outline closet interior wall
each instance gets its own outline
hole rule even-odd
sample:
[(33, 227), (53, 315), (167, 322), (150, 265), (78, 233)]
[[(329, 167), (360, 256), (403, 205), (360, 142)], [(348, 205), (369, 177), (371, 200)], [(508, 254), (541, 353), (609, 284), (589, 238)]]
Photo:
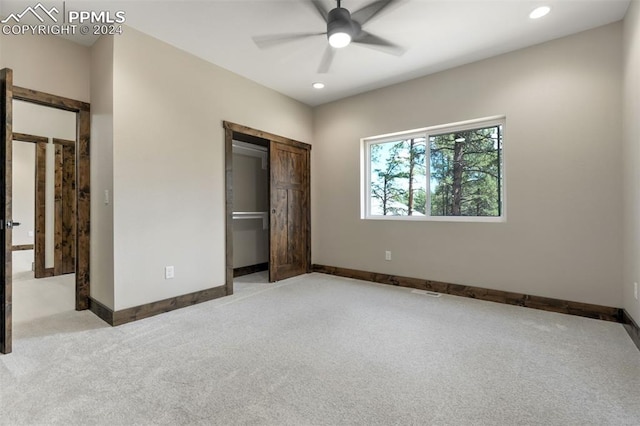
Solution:
[(233, 261), (234, 275), (238, 276), (254, 271), (267, 270), (269, 259), (269, 166), (268, 149), (263, 146), (233, 139)]

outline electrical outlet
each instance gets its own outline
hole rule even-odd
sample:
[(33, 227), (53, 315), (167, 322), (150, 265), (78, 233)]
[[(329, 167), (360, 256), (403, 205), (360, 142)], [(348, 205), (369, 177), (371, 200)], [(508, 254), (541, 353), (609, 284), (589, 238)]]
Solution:
[(391, 261), (391, 251), (385, 251), (385, 260), (387, 261)]
[(634, 282), (634, 297), (637, 301), (638, 299), (638, 283), (636, 282)]
[(30, 230), (29, 232), (28, 230), (28, 237), (34, 237), (34, 231)]
[(166, 266), (165, 269), (165, 279), (173, 279), (175, 275), (174, 266)]

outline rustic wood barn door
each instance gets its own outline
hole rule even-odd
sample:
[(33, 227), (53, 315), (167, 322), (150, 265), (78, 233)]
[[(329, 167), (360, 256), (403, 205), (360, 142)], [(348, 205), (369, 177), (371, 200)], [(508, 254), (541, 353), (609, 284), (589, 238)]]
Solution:
[(12, 71), (4, 68), (0, 73), (0, 115), (2, 122), (0, 133), (0, 162), (2, 166), (2, 172), (0, 172), (0, 202), (1, 206), (0, 221), (0, 259), (2, 266), (2, 282), (0, 286), (0, 353), (6, 354), (12, 352), (12, 221), (12, 205), (11, 201), (12, 177), (11, 151), (12, 147), (12, 98), (13, 86)]
[(270, 247), (269, 277), (272, 282), (309, 272), (310, 267), (309, 250), (310, 243), (309, 230), (309, 150), (303, 148), (270, 141), (270, 195), (271, 199), (270, 224)]
[(226, 294), (233, 294), (233, 177), (232, 140), (236, 139), (269, 147), (269, 167), (270, 173), (269, 194), (270, 198), (269, 219), (269, 281), (273, 282), (298, 275), (310, 272), (311, 268), (310, 184), (310, 155), (311, 145), (237, 124), (225, 121), (223, 125), (225, 129), (226, 199)]

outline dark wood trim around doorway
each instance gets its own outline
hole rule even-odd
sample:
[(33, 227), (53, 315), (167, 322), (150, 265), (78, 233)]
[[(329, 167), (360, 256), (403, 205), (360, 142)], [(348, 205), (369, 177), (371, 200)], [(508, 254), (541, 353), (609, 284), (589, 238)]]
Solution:
[(0, 207), (0, 220), (2, 224), (0, 228), (0, 261), (3, 265), (2, 270), (4, 276), (0, 277), (0, 353), (8, 354), (12, 352), (12, 229), (3, 225), (12, 218), (12, 205), (11, 201), (12, 181), (12, 124), (13, 70), (5, 68), (0, 71), (0, 118), (2, 122), (0, 126), (0, 162), (2, 166), (0, 173), (0, 200), (4, 201), (4, 206)]
[[(271, 143), (276, 142), (286, 146), (299, 148), (307, 150), (307, 159), (310, 158), (308, 153), (311, 149), (311, 145), (288, 138), (227, 121), (223, 121), (223, 126), (225, 130), (225, 206), (226, 210), (225, 214), (226, 258), (226, 280), (225, 285), (228, 295), (233, 294), (233, 279), (234, 275), (233, 260), (233, 152), (232, 142), (234, 139), (245, 141), (264, 146), (269, 147)], [(311, 249), (310, 245), (311, 235), (310, 206), (310, 194), (307, 190), (306, 199), (307, 214), (305, 222), (306, 233), (308, 240), (305, 254), (309, 273), (311, 266)], [(310, 180), (307, 175), (307, 184), (310, 184)]]
[(48, 138), (39, 136), (21, 133), (13, 133), (13, 141), (16, 141), (32, 143), (44, 143), (44, 144), (48, 143)]
[(90, 111), (90, 104), (84, 102), (39, 91), (16, 86), (13, 86), (13, 99), (41, 105), (44, 106), (65, 110), (77, 113), (81, 111)]
[[(76, 191), (75, 195), (77, 200), (76, 213), (76, 239), (75, 243), (76, 251), (75, 267), (76, 279), (76, 310), (84, 310), (89, 308), (90, 280), (90, 104), (84, 102), (30, 89), (13, 86), (13, 99), (40, 105), (73, 112), (77, 114), (76, 149)], [(57, 140), (57, 145), (68, 146), (72, 141)], [(39, 140), (31, 142), (44, 142)]]

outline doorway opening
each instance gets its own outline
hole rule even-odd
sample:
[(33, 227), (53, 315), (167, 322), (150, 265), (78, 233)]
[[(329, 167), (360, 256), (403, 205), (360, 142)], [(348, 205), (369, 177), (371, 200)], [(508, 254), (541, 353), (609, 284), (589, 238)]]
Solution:
[(287, 138), (224, 121), (225, 135), (226, 226), (226, 293), (233, 294), (233, 277), (256, 273), (262, 273), (258, 280), (273, 282), (310, 272), (311, 266), (310, 237), (310, 145)]
[[(60, 250), (53, 252), (61, 262), (53, 263), (53, 274), (71, 269), (75, 272), (74, 287), (75, 298), (74, 305), (76, 310), (84, 310), (89, 308), (89, 300), (90, 218), (90, 104), (13, 85), (13, 73), (11, 69), (1, 69), (0, 74), (0, 116), (2, 120), (0, 131), (0, 161), (5, 168), (0, 175), (0, 198), (5, 206), (0, 212), (0, 264), (2, 265), (0, 289), (0, 353), (10, 353), (12, 349), (13, 315), (13, 229), (19, 229), (19, 220), (13, 217), (13, 122), (14, 100), (73, 113), (75, 124), (74, 137), (69, 139), (58, 138), (58, 143), (52, 142), (52, 157), (55, 165), (56, 159), (64, 163), (64, 157), (73, 158), (76, 163), (72, 166), (53, 168), (56, 173), (62, 173), (61, 178), (55, 181), (63, 185), (53, 194), (60, 194), (58, 207), (75, 197), (75, 211), (67, 210), (67, 215), (71, 215), (75, 220), (75, 238), (71, 238), (73, 244), (60, 244)], [(75, 172), (75, 188), (70, 189), (62, 184), (65, 174)], [(53, 241), (55, 246), (55, 232), (65, 233), (61, 221), (59, 226), (53, 225), (54, 231)], [(47, 239), (44, 243), (39, 245), (34, 241), (34, 251), (43, 250)], [(68, 148), (72, 141), (74, 146), (74, 155)], [(45, 137), (36, 135), (17, 135), (31, 137)], [(67, 193), (66, 199), (63, 194), (65, 189)], [(24, 246), (29, 244), (18, 244)]]
[(75, 306), (75, 285), (76, 173), (76, 113), (21, 101), (13, 100), (12, 188), (12, 212), (13, 220), (12, 239), (13, 321), (14, 325), (74, 310)]
[(236, 133), (232, 142), (233, 182), (233, 213), (232, 217), (233, 235), (233, 274), (234, 278), (255, 274), (252, 280), (264, 283), (268, 282), (269, 258), (269, 145), (267, 140)]

